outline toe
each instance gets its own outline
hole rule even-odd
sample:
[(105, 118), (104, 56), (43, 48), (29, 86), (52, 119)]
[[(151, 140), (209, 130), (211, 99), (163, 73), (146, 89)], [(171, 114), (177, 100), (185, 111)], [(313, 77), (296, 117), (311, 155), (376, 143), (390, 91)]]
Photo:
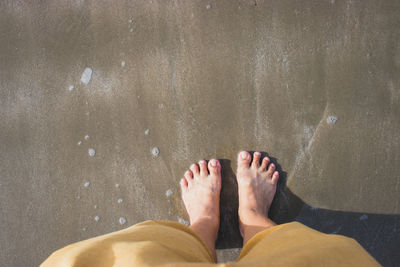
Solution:
[(248, 168), (251, 160), (251, 158), (250, 154), (246, 151), (241, 151), (238, 156), (238, 167), (241, 168)]
[(267, 173), (270, 178), (273, 174), (275, 170), (276, 169), (274, 164), (272, 163), (271, 163), (268, 168)]
[(200, 171), (200, 175), (208, 175), (207, 164), (205, 160), (201, 160), (200, 162), (199, 160)]
[(208, 169), (209, 167), (210, 174), (218, 174), (220, 169), (219, 167), (220, 165), (218, 160), (216, 159), (211, 159), (208, 164)]
[(183, 190), (187, 189), (188, 185), (188, 183), (186, 179), (187, 178), (182, 178), (180, 181), (181, 189)]
[(276, 170), (273, 174), (272, 179), (272, 183), (275, 184), (278, 182), (279, 176), (278, 170), (277, 172)]
[(187, 172), (186, 170), (184, 177), (185, 175), (186, 180), (190, 183), (193, 179), (193, 175), (192, 171), (188, 170)]
[(193, 173), (195, 175), (199, 175), (200, 173), (199, 168), (197, 164), (192, 164), (190, 167), (190, 169)]
[(266, 171), (269, 163), (270, 161), (271, 160), (267, 157), (266, 157), (264, 158), (263, 158), (261, 166), (262, 171)]
[(253, 155), (252, 167), (257, 168), (260, 166), (260, 162), (261, 154), (260, 152), (254, 152)]

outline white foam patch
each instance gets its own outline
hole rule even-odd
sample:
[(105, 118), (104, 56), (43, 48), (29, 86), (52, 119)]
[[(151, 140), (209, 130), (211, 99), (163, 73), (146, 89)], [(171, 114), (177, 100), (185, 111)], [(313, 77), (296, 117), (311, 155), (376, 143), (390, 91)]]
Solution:
[(81, 145), (82, 143), (82, 141), (78, 141), (77, 145)]
[(145, 130), (145, 135), (149, 135), (150, 134), (150, 130), (148, 129)]
[(178, 222), (188, 226), (189, 224), (190, 223), (182, 218), (178, 217)]
[(81, 82), (87, 85), (90, 82), (92, 75), (93, 72), (91, 68), (85, 68), (84, 72), (82, 74), (81, 78)]
[(174, 192), (170, 189), (168, 189), (165, 194), (167, 196), (165, 197), (170, 197), (173, 193)]
[(119, 204), (123, 202), (123, 199), (121, 198), (116, 201), (119, 203)]
[(115, 183), (115, 187), (118, 188), (120, 187), (120, 184), (117, 183), (116, 185)]
[(86, 140), (87, 140), (91, 137), (88, 135), (87, 135), (83, 138)]
[(121, 67), (125, 67), (126, 63), (127, 62), (123, 61), (121, 63)]
[(124, 217), (120, 217), (119, 219), (119, 223), (122, 225), (126, 223), (126, 219)]
[(152, 150), (152, 154), (155, 158), (156, 157), (158, 156), (160, 152), (158, 148), (159, 147), (154, 147)]
[(339, 117), (333, 116), (329, 116), (327, 119), (327, 123), (330, 124), (335, 124), (337, 122), (338, 118)]
[(84, 185), (84, 187), (89, 187), (90, 186), (90, 182), (85, 182)]
[(92, 148), (91, 147), (88, 151), (89, 156), (93, 157), (93, 155), (94, 157), (96, 153), (94, 149)]
[(70, 91), (72, 91), (76, 88), (72, 85), (70, 85), (68, 89)]
[(94, 219), (97, 223), (100, 219), (100, 217), (99, 216), (95, 216)]

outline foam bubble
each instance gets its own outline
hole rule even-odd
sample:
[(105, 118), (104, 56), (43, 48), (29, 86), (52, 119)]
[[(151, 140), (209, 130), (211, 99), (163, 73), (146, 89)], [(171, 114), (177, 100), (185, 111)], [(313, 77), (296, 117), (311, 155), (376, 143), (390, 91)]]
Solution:
[(168, 189), (165, 194), (167, 196), (165, 197), (170, 197), (173, 193), (174, 192), (170, 189)]
[(327, 123), (330, 124), (335, 124), (337, 122), (338, 118), (339, 117), (333, 116), (329, 116), (327, 119)]
[(122, 61), (121, 64), (122, 67), (125, 67), (126, 63), (125, 61)]
[(123, 199), (121, 198), (116, 201), (119, 203), (119, 204), (123, 202)]
[(95, 216), (94, 219), (97, 223), (100, 219), (100, 217), (99, 216)]
[(120, 184), (117, 183), (116, 185), (115, 183), (115, 187), (118, 188), (120, 187)]
[(207, 9), (211, 9), (211, 5), (209, 3), (206, 7)]
[(128, 21), (129, 23), (133, 23), (133, 19), (129, 19)]
[(178, 222), (184, 224), (185, 225), (189, 225), (189, 222), (185, 220), (182, 218), (178, 217)]
[(81, 82), (87, 85), (90, 82), (92, 75), (93, 72), (91, 68), (85, 68), (84, 72), (82, 74), (81, 78)]
[(86, 139), (84, 140), (87, 140), (91, 137), (88, 135), (87, 134), (84, 138)]
[(77, 145), (81, 145), (82, 143), (82, 141), (78, 141)]
[(149, 135), (150, 134), (150, 130), (148, 129), (145, 130), (145, 135)]
[(84, 187), (89, 187), (91, 183), (89, 182), (85, 182), (84, 185)]
[(119, 223), (122, 225), (126, 223), (126, 219), (124, 217), (120, 217), (119, 219)]
[(72, 85), (70, 85), (68, 89), (70, 91), (72, 91), (76, 88)]
[(151, 152), (152, 152), (153, 156), (157, 157), (159, 154), (160, 153), (158, 147), (154, 147)]
[(95, 156), (95, 152), (96, 153), (94, 149), (92, 148), (91, 147), (88, 151), (90, 157), (91, 155), (91, 157)]

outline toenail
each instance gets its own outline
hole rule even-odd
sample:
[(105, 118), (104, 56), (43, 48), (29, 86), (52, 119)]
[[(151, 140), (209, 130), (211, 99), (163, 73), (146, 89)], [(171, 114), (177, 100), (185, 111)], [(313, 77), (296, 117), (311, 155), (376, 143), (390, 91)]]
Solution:
[(212, 166), (215, 167), (217, 166), (217, 161), (216, 160), (212, 160), (211, 163)]
[(255, 152), (254, 154), (258, 156), (260, 155), (260, 152)]
[(246, 152), (242, 152), (241, 154), (241, 158), (244, 159), (248, 158), (247, 157), (247, 153)]

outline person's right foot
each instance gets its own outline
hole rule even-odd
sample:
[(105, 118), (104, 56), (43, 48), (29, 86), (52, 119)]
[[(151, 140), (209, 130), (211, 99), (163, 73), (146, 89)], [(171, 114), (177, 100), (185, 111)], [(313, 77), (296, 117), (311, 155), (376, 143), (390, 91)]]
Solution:
[(260, 165), (261, 152), (254, 152), (253, 157), (253, 161), (250, 154), (246, 151), (241, 151), (238, 156), (238, 162), (237, 177), (239, 196), (239, 209), (238, 213), (240, 230), (244, 240), (244, 244), (256, 233), (267, 228), (276, 225), (268, 217), (268, 212), (273, 199), (276, 192), (277, 182), (279, 178), (279, 173), (275, 170), (275, 166), (272, 162), (271, 165), (268, 157), (263, 158)]

